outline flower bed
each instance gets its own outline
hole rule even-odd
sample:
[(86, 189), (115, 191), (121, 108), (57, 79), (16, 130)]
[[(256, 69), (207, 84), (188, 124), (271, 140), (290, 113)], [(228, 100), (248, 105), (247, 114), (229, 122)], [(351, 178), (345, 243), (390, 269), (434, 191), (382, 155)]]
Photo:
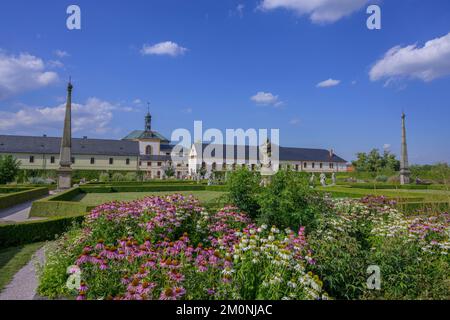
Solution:
[[(81, 299), (124, 299), (129, 300), (152, 299), (172, 300), (177, 299), (319, 299), (328, 297), (321, 289), (322, 284), (318, 277), (307, 271), (309, 265), (314, 264), (305, 236), (303, 228), (297, 233), (287, 230), (254, 225), (245, 214), (233, 207), (227, 207), (214, 214), (206, 213), (195, 198), (178, 195), (165, 197), (150, 197), (142, 200), (125, 203), (118, 202), (101, 205), (92, 211), (81, 230), (73, 230), (60, 239), (50, 254), (40, 280), (39, 293), (50, 297), (71, 296)], [(66, 271), (70, 265), (81, 270), (82, 283), (78, 291), (69, 290), (65, 284), (67, 278)]]

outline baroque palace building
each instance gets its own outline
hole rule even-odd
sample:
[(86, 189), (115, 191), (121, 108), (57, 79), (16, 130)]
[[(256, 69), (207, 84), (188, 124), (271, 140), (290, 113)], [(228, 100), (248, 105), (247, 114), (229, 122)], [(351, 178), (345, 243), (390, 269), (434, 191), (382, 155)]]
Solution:
[[(91, 139), (87, 137), (71, 139), (71, 154), (72, 170), (126, 171), (143, 171), (148, 178), (163, 179), (168, 168), (172, 167), (176, 178), (183, 179), (196, 176), (200, 172), (206, 172), (206, 176), (215, 171), (221, 171), (234, 170), (238, 167), (246, 166), (251, 170), (260, 170), (262, 164), (259, 158), (260, 147), (238, 146), (231, 147), (235, 154), (225, 157), (230, 149), (225, 145), (210, 145), (198, 143), (193, 144), (186, 153), (172, 154), (175, 147), (170, 141), (151, 127), (152, 118), (149, 111), (145, 117), (145, 125), (144, 130), (135, 130), (121, 140)], [(0, 155), (11, 155), (20, 161), (21, 169), (55, 170), (59, 168), (60, 157), (61, 137), (0, 135)], [(285, 147), (279, 146), (278, 159), (275, 170), (285, 168), (296, 171), (326, 173), (347, 171), (347, 162), (332, 151), (321, 149), (312, 149)], [(214, 149), (212, 154), (204, 151)]]

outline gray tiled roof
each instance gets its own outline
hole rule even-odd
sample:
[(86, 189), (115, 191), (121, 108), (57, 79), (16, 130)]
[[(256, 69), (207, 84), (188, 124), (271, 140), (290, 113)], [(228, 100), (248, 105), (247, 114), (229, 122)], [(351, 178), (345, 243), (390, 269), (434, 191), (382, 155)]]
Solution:
[[(335, 162), (346, 163), (347, 161), (333, 153), (333, 157), (330, 157), (330, 151), (323, 149), (300, 148), (292, 147), (283, 147), (279, 146), (279, 161), (314, 161), (331, 162)], [(246, 145), (248, 146), (234, 146), (234, 158), (236, 161), (237, 157), (238, 151), (245, 152), (245, 159), (249, 159), (249, 156), (256, 154), (257, 159), (259, 159), (259, 147)], [(227, 145), (217, 145), (219, 148), (222, 147), (223, 156), (225, 157)], [(202, 150), (204, 150), (210, 144), (202, 144)], [(212, 156), (215, 157), (214, 152), (213, 152)]]
[[(135, 141), (113, 140), (72, 138), (72, 154), (77, 155), (100, 155), (123, 156), (139, 156), (139, 144)], [(22, 136), (0, 135), (0, 153), (27, 153), (50, 154), (59, 154), (60, 150), (61, 138), (57, 137), (44, 137)]]

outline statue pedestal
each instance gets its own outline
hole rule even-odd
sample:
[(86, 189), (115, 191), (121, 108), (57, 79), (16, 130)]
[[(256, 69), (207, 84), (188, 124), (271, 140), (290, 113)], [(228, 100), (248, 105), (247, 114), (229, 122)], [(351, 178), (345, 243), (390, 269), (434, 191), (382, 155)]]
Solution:
[(401, 185), (410, 184), (410, 171), (406, 169), (401, 169), (400, 172), (400, 183)]
[(58, 189), (62, 191), (65, 190), (72, 188), (72, 183), (71, 179), (72, 173), (72, 169), (70, 168), (59, 168), (57, 171), (58, 179), (57, 183)]
[(262, 182), (263, 186), (266, 186), (270, 184), (272, 176), (273, 176), (274, 172), (272, 169), (273, 168), (268, 168), (263, 166), (261, 169), (260, 173), (262, 178)]

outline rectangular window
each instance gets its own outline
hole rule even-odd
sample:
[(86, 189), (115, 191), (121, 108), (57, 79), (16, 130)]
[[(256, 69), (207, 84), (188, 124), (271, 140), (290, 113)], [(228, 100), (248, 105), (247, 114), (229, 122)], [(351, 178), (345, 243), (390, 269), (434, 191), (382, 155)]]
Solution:
[(333, 163), (329, 163), (329, 168), (332, 169), (334, 168), (334, 164)]
[(320, 169), (324, 168), (323, 167), (323, 163), (320, 163)]
[(130, 160), (128, 157), (126, 160), (126, 165), (130, 165)]
[(303, 167), (306, 168), (307, 168), (307, 164), (308, 163), (304, 162)]
[(71, 163), (74, 164), (75, 162), (75, 157), (71, 157)]
[(109, 164), (112, 165), (114, 164), (114, 159), (113, 158), (109, 158)]
[(152, 162), (147, 162), (147, 166), (150, 167), (152, 166)]
[(53, 156), (51, 156), (50, 161), (51, 164), (54, 164), (55, 162), (55, 157)]
[(34, 156), (30, 156), (29, 158), (29, 162), (32, 163), (34, 163)]
[(297, 164), (295, 168), (296, 171), (299, 171), (299, 165)]
[(91, 157), (93, 158), (90, 158), (90, 164), (93, 165), (95, 164), (95, 158)]
[(312, 163), (312, 167), (314, 170), (315, 167), (315, 163)]
[(161, 167), (162, 163), (160, 162), (158, 162), (157, 165), (159, 167)]

